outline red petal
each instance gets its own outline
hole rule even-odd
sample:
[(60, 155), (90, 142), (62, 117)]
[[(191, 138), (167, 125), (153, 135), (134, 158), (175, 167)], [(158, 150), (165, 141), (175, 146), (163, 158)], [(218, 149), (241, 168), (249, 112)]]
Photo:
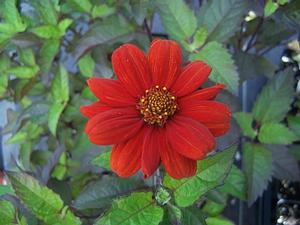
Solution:
[(124, 86), (121, 85), (120, 81), (109, 79), (108, 79), (93, 77), (94, 78), (90, 78), (87, 82), (92, 92), (93, 92), (95, 96), (101, 100), (101, 102), (108, 104), (108, 105), (117, 107), (135, 105), (136, 101), (129, 93), (124, 90)]
[(147, 58), (141, 50), (135, 46), (130, 44), (123, 45), (113, 52), (112, 59), (112, 64), (115, 72), (118, 78), (124, 86), (134, 97), (144, 94), (144, 91), (152, 86), (152, 84), (149, 67)]
[(171, 90), (175, 93), (177, 97), (180, 97), (191, 93), (201, 86), (207, 79), (211, 71), (211, 67), (203, 62), (201, 61), (194, 61), (186, 66), (183, 70), (174, 84), (171, 88)]
[(210, 87), (199, 90), (194, 92), (189, 95), (185, 96), (180, 99), (183, 101), (189, 101), (195, 99), (197, 100), (195, 101), (208, 100), (213, 100), (220, 92), (225, 86), (226, 85), (221, 84), (217, 84), (217, 85)]
[(230, 119), (231, 115), (229, 107), (222, 103), (214, 101), (200, 101), (202, 100), (197, 101), (194, 97), (193, 99), (180, 99), (179, 103), (180, 109), (180, 115), (192, 118), (198, 121), (205, 126), (211, 131), (214, 136), (219, 136), (225, 134), (229, 130), (230, 126)]
[(143, 142), (142, 163), (142, 171), (143, 173), (145, 178), (147, 178), (151, 176), (156, 170), (159, 166), (160, 162), (160, 151), (161, 153), (160, 145), (161, 141), (160, 136), (160, 132), (159, 128), (155, 127), (148, 127), (148, 129), (145, 133), (144, 142)]
[(166, 141), (161, 143), (163, 150), (161, 154), (161, 159), (168, 174), (172, 177), (176, 179), (179, 179), (192, 176), (195, 175), (197, 168), (197, 162), (194, 160), (187, 158), (173, 150), (170, 145)]
[(102, 112), (104, 112), (112, 108), (106, 105), (101, 102), (96, 102), (86, 106), (81, 106), (80, 109), (81, 113), (88, 118), (91, 118), (98, 114)]
[(167, 137), (172, 148), (180, 154), (186, 157), (194, 160), (198, 160), (204, 158), (208, 152), (212, 150), (215, 146), (215, 140), (213, 136), (207, 128), (200, 123), (195, 120), (188, 118), (180, 116), (176, 116), (173, 120), (167, 123)]
[(181, 70), (182, 60), (182, 55), (180, 46), (174, 41), (166, 40), (154, 40), (151, 45), (148, 56), (154, 85), (166, 86), (168, 89), (175, 80), (176, 80)]
[(145, 132), (145, 128), (144, 127), (139, 131), (141, 132), (138, 132), (136, 137), (133, 137), (127, 141), (126, 142), (114, 145), (112, 151), (110, 161), (111, 166), (112, 170), (120, 176), (123, 177), (128, 177), (134, 174), (141, 168), (141, 164), (142, 148)]
[(134, 108), (116, 108), (99, 114), (91, 118), (87, 124), (85, 130), (89, 138), (92, 143), (100, 145), (104, 145), (115, 144), (123, 142), (134, 136), (140, 129), (144, 123), (140, 116), (138, 115), (138, 111)]

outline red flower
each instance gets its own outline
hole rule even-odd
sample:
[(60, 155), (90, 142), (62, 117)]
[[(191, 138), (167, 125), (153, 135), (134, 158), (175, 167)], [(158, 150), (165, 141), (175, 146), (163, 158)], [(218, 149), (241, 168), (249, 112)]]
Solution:
[(220, 84), (204, 89), (198, 89), (207, 79), (211, 71), (210, 66), (200, 61), (195, 61), (182, 68), (182, 58), (180, 46), (175, 41), (161, 40), (155, 40), (151, 45), (148, 55), (144, 54), (139, 48), (131, 44), (126, 44), (115, 50), (112, 56), (112, 64), (118, 80), (98, 78), (94, 77), (87, 81), (91, 91), (101, 100), (88, 106), (81, 106), (81, 112), (90, 119), (86, 126), (86, 132), (91, 142), (100, 145), (108, 145), (113, 144), (112, 152), (110, 161), (112, 170), (122, 177), (129, 177), (141, 169), (146, 178), (152, 175), (158, 167), (162, 163), (170, 176), (177, 179), (194, 175), (197, 168), (196, 160), (203, 159), (207, 153), (213, 150), (215, 146), (215, 137), (222, 135), (228, 131), (230, 118), (230, 109), (225, 105), (212, 99), (223, 89), (225, 85)]

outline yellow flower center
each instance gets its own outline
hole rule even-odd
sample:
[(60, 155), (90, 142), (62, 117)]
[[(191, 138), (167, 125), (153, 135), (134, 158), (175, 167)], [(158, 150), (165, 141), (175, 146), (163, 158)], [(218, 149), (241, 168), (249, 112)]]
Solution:
[(143, 117), (145, 122), (149, 124), (162, 126), (166, 123), (167, 119), (173, 115), (177, 109), (178, 107), (176, 102), (176, 98), (168, 91), (166, 87), (164, 87), (160, 88), (157, 84), (155, 87), (145, 91), (145, 93), (140, 99), (138, 105), (138, 107)]

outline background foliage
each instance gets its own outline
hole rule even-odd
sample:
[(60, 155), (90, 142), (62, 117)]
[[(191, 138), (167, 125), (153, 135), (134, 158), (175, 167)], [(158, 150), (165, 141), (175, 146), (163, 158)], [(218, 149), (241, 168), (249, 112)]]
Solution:
[[(298, 90), (300, 51), (299, 42), (295, 40), (300, 26), (300, 1), (279, 0), (275, 1), (219, 0), (200, 1), (201, 7), (193, 1), (173, 0), (107, 0), (1, 0), (0, 5), (0, 100), (16, 103), (16, 108), (7, 110), (8, 123), (1, 131), (2, 135), (12, 134), (3, 146), (14, 145), (19, 148), (18, 158), (11, 158), (15, 166), (9, 169), (16, 172), (6, 172), (9, 184), (0, 186), (0, 224), (62, 224), (66, 225), (87, 224), (149, 224), (229, 225), (233, 223), (221, 215), (230, 196), (247, 201), (250, 206), (264, 191), (273, 177), (280, 179), (299, 180), (299, 154), (300, 124)], [(155, 179), (144, 180), (140, 174), (128, 179), (121, 179), (111, 172), (109, 166), (110, 146), (102, 147), (91, 145), (83, 131), (85, 120), (79, 111), (79, 106), (95, 101), (85, 82), (88, 77), (97, 76), (109, 78), (113, 76), (110, 59), (112, 51), (121, 44), (128, 42), (134, 43), (146, 51), (150, 42), (156, 36), (174, 39), (180, 43), (184, 52), (185, 61), (200, 59), (212, 66), (211, 82), (226, 83), (227, 89), (219, 99), (230, 105), (234, 113), (231, 132), (221, 139), (216, 153), (199, 162), (196, 176), (188, 179), (175, 180), (161, 172)], [(267, 81), (255, 101), (250, 111), (238, 104), (238, 95), (242, 95), (243, 86), (258, 76), (264, 76)], [(271, 59), (268, 53), (280, 46), (289, 49), (282, 59), (285, 63), (279, 63), (281, 55)], [(152, 33), (153, 20), (161, 20), (166, 33)], [(237, 141), (242, 159), (236, 158)]]

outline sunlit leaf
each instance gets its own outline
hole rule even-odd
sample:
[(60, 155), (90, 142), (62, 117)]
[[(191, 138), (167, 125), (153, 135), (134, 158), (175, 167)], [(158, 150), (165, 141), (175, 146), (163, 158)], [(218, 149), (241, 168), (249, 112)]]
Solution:
[(142, 192), (140, 193), (133, 193), (127, 197), (116, 200), (113, 202), (112, 206), (106, 214), (102, 217), (96, 221), (95, 225), (115, 225), (119, 224), (126, 225), (141, 224), (145, 224), (158, 225), (162, 219), (163, 215), (163, 209), (156, 205), (155, 201), (152, 198), (152, 192)]
[(86, 77), (92, 77), (94, 73), (93, 71), (94, 71), (95, 66), (95, 62), (92, 57), (91, 54), (86, 54), (85, 56), (80, 59), (78, 63), (81, 74)]
[(251, 113), (239, 112), (233, 115), (236, 120), (238, 123), (242, 131), (243, 135), (247, 136), (251, 138), (254, 138), (257, 134), (257, 133), (252, 127), (253, 119), (253, 115)]
[(7, 225), (19, 224), (16, 219), (16, 211), (13, 205), (13, 204), (8, 201), (2, 200), (0, 200), (0, 224)]
[(234, 146), (223, 151), (198, 162), (198, 168), (197, 172), (195, 176), (190, 178), (186, 178), (179, 180), (174, 179), (169, 176), (164, 176), (164, 185), (169, 188), (174, 192), (175, 200), (178, 206), (185, 207), (191, 205), (198, 199), (207, 192), (215, 188), (223, 183), (231, 167), (233, 161), (233, 157), (235, 152), (236, 146)]

